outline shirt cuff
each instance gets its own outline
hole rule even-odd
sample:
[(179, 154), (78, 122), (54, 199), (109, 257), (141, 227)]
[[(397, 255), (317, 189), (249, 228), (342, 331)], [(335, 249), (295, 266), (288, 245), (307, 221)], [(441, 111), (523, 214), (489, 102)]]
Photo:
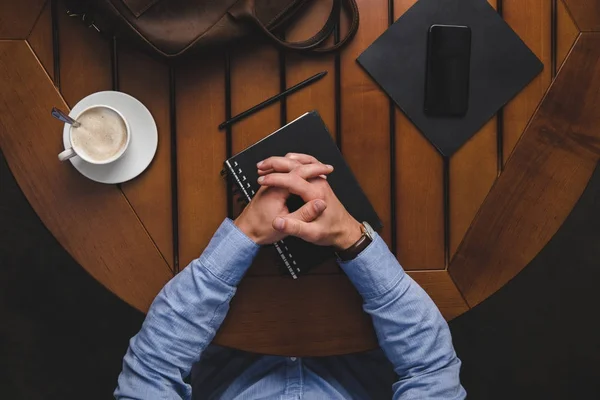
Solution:
[(235, 286), (240, 282), (261, 247), (240, 231), (230, 218), (226, 218), (222, 223), (215, 233), (209, 244), (203, 253), (200, 258), (201, 264), (219, 279), (230, 285)]
[(343, 262), (338, 260), (339, 264), (363, 298), (368, 299), (383, 295), (396, 286), (405, 273), (393, 254), (389, 250), (386, 244), (376, 232), (372, 243), (358, 255), (355, 259)]

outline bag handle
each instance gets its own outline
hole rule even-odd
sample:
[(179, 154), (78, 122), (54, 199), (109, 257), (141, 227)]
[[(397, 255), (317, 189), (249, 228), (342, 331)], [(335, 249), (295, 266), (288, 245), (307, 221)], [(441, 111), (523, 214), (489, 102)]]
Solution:
[[(307, 52), (323, 54), (333, 52), (339, 49), (348, 43), (357, 32), (359, 24), (359, 14), (358, 7), (355, 0), (333, 0), (332, 9), (328, 18), (323, 28), (312, 37), (304, 41), (296, 42), (288, 42), (281, 39), (272, 33), (257, 17), (255, 13), (255, 0), (247, 0), (245, 1), (239, 1), (229, 10), (229, 14), (236, 19), (250, 21), (255, 25), (273, 42), (277, 45), (287, 50), (307, 53)], [(348, 13), (351, 19), (351, 23), (346, 36), (337, 43), (331, 46), (325, 47), (320, 47), (325, 40), (333, 33), (340, 13), (342, 8)]]

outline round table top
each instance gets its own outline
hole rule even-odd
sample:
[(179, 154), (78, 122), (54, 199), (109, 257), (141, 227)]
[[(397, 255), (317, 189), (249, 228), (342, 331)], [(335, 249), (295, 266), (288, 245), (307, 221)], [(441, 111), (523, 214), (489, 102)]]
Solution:
[[(451, 158), (443, 158), (355, 62), (356, 57), (387, 28), (389, 20), (401, 16), (416, 0), (377, 1), (359, 0), (361, 26), (353, 42), (341, 54), (312, 58), (283, 54), (266, 43), (170, 66), (138, 52), (118, 40), (108, 41), (64, 12), (60, 3), (53, 18), (49, 1), (3, 2), (0, 14), (9, 16), (0, 28), (0, 48), (0, 146), (19, 185), (45, 225), (83, 268), (128, 304), (145, 312), (156, 294), (170, 278), (200, 254), (223, 219), (240, 213), (219, 174), (224, 160), (308, 110), (317, 109), (335, 137), (347, 161), (385, 225), (381, 234), (408, 273), (429, 293), (447, 319), (454, 318), (487, 298), (513, 277), (543, 248), (565, 219), (585, 187), (600, 156), (599, 142), (600, 32), (579, 33), (579, 29), (597, 32), (600, 21), (576, 1), (558, 2), (557, 8), (536, 0), (503, 3), (502, 16), (548, 67)], [(362, 311), (360, 297), (334, 262), (326, 263), (296, 281), (280, 276), (269, 253), (261, 252), (241, 284), (215, 341), (222, 345), (269, 354), (320, 355), (340, 354), (370, 349), (378, 345), (369, 318)], [(158, 151), (150, 167), (140, 177), (120, 185), (104, 185), (85, 179), (68, 163), (59, 163), (56, 156), (62, 148), (61, 125), (49, 116), (53, 106), (67, 110), (88, 94), (101, 90), (118, 90), (131, 94), (147, 106), (157, 123), (159, 138)], [(233, 126), (229, 134), (216, 129), (229, 113), (236, 114), (324, 69), (330, 73), (317, 83)], [(315, 2), (306, 17), (285, 35), (290, 40), (302, 38), (317, 30), (329, 11), (327, 2)], [(600, 10), (600, 0), (586, 1), (587, 6)]]

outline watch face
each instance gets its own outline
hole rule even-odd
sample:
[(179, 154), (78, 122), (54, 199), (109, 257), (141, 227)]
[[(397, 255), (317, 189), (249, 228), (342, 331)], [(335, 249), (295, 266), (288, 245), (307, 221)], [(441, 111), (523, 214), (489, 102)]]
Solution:
[(375, 233), (373, 229), (368, 222), (364, 221), (362, 223), (365, 229), (365, 232), (369, 239), (373, 240), (374, 238), (374, 233)]

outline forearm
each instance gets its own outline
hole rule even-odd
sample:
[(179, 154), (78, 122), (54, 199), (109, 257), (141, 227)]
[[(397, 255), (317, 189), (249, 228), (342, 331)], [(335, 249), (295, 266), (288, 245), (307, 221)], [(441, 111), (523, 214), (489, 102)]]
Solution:
[(460, 360), (456, 356), (447, 324), (433, 302), (420, 286), (406, 274), (381, 238), (377, 236), (374, 242), (355, 259), (341, 265), (363, 297), (365, 311), (372, 316), (374, 326), (380, 345), (393, 365), (399, 379), (394, 385), (394, 398), (404, 399), (421, 398), (435, 399), (439, 398), (448, 399), (463, 398), (465, 395), (459, 381)]
[(155, 299), (139, 333), (131, 339), (129, 348), (123, 362), (123, 367), (115, 394), (116, 398), (191, 398), (191, 388), (182, 381), (190, 372), (193, 363), (199, 359), (202, 352), (212, 340), (226, 315), (236, 287), (258, 250), (258, 246), (239, 231), (230, 220), (226, 220), (217, 231), (211, 242), (201, 257), (195, 260), (164, 287)]

